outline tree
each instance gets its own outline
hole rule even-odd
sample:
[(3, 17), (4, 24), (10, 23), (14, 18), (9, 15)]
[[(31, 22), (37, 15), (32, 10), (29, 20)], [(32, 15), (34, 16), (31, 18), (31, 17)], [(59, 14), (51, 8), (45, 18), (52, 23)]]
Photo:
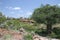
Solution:
[(2, 13), (1, 11), (0, 14), (0, 24), (4, 22), (6, 19), (6, 18)]
[(39, 7), (41, 8), (36, 8), (33, 13), (31, 18), (37, 22), (38, 23), (42, 23), (46, 24), (47, 28), (47, 34), (51, 34), (52, 30), (52, 25), (56, 23), (60, 23), (60, 7), (56, 6), (57, 5), (52, 6), (48, 4), (44, 6)]

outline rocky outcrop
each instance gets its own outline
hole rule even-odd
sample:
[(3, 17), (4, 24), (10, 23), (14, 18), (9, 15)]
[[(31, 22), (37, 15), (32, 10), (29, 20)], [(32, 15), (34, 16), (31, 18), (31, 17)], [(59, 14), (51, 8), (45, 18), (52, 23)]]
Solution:
[(55, 39), (44, 37), (34, 34), (33, 36), (33, 40), (60, 40), (60, 39)]

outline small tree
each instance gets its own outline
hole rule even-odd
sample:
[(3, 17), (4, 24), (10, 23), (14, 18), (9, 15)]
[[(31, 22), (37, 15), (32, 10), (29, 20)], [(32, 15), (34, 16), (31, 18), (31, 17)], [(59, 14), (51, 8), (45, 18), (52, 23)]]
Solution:
[(6, 19), (6, 18), (2, 13), (1, 11), (0, 14), (0, 24), (4, 22)]
[(31, 18), (37, 22), (38, 23), (42, 23), (46, 24), (47, 28), (47, 33), (50, 34), (51, 34), (52, 29), (52, 25), (56, 23), (59, 23), (60, 21), (60, 7), (56, 6), (57, 5), (52, 6), (48, 4), (44, 6), (42, 6), (39, 8), (35, 9), (33, 13)]

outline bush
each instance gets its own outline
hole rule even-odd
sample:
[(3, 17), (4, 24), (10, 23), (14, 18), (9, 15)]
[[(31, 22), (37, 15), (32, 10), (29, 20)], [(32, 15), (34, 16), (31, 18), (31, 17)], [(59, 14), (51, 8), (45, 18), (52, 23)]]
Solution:
[(7, 40), (12, 40), (12, 35), (8, 34), (3, 36), (5, 37), (2, 39)]
[(57, 34), (57, 36), (60, 32), (60, 28), (59, 27), (55, 27), (54, 29), (53, 27), (53, 32)]
[(52, 38), (59, 38), (60, 40), (60, 28), (53, 28), (52, 33), (49, 35), (47, 35), (47, 33), (46, 29), (38, 29), (34, 32), (40, 35), (41, 36), (43, 36), (48, 37), (48, 36)]
[(49, 37), (54, 38), (58, 37), (57, 36), (53, 31), (49, 36)]
[(60, 38), (60, 27), (57, 27), (53, 28), (53, 30), (54, 34), (55, 32), (56, 37), (54, 38)]
[(29, 34), (25, 36), (25, 40), (33, 40), (32, 37), (32, 36), (33, 35)]
[(42, 29), (38, 29), (34, 32), (40, 35), (41, 36), (47, 36), (47, 32), (46, 29), (44, 29), (40, 28)]

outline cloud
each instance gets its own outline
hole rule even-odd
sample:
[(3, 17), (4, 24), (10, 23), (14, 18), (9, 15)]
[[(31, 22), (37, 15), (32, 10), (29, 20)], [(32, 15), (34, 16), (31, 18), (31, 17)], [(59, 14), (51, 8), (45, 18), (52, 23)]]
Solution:
[(14, 7), (13, 9), (16, 10), (20, 10), (22, 8), (18, 7)]
[(31, 16), (32, 14), (32, 12), (29, 12), (29, 11), (25, 13), (23, 17), (26, 17), (27, 18)]
[(32, 14), (32, 12), (30, 11), (21, 9), (21, 7), (6, 7), (6, 9), (8, 9), (10, 17), (16, 17), (14, 18), (22, 17), (27, 18), (31, 16)]
[(60, 4), (57, 5), (60, 6)]
[[(12, 17), (19, 18), (20, 17), (27, 18), (31, 16), (32, 14), (32, 12), (25, 12), (21, 13), (17, 12), (11, 12)], [(18, 14), (15, 14), (16, 13)]]
[(7, 9), (12, 10), (21, 10), (21, 7), (6, 7)]
[(26, 14), (28, 15), (32, 15), (32, 12), (27, 12)]

